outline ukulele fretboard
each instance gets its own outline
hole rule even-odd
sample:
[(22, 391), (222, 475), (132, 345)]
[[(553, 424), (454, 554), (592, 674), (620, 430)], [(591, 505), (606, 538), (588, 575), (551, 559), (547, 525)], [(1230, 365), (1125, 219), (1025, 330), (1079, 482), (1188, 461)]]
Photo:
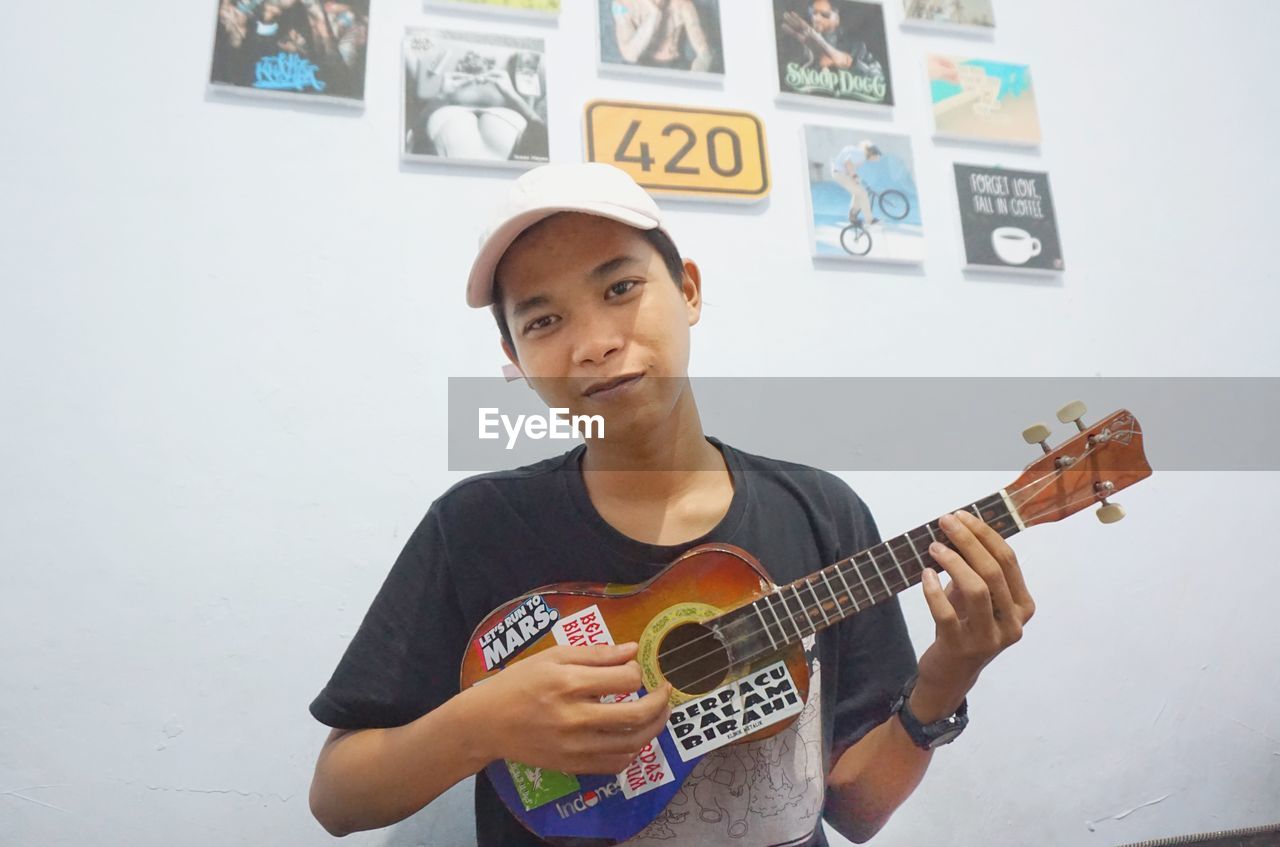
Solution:
[[(806, 577), (776, 588), (773, 592), (721, 616), (718, 628), (734, 647), (731, 651), (735, 661), (743, 662), (775, 652), (889, 598), (919, 582), (926, 566), (942, 573), (942, 569), (928, 553), (929, 544), (936, 541), (955, 549), (936, 519), (858, 553)], [(997, 493), (964, 507), (1006, 539), (1020, 530), (1003, 494)]]

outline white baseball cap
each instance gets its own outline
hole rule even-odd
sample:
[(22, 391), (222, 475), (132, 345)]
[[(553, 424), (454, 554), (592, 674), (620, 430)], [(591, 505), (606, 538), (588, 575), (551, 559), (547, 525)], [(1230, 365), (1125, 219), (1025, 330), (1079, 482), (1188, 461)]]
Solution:
[(602, 163), (544, 164), (523, 174), (515, 181), (506, 200), (480, 238), (480, 245), (468, 279), (466, 298), (468, 306), (479, 308), (493, 304), (494, 272), (506, 250), (530, 226), (556, 213), (568, 211), (599, 215), (643, 230), (662, 229), (661, 213), (654, 199), (626, 172), (614, 166)]

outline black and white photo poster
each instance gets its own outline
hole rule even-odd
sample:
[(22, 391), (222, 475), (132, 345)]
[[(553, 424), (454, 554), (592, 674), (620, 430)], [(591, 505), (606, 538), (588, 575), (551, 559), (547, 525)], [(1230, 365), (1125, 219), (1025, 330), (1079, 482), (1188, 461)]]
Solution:
[(541, 38), (489, 33), (410, 28), (405, 33), (403, 45), (404, 95), (402, 134), (402, 158), (407, 160), (499, 165), (530, 168), (549, 161), (549, 147), (545, 42)]
[(955, 172), (967, 266), (973, 268), (1015, 271), (1055, 272), (1064, 270), (1063, 253), (1047, 173), (1012, 170), (996, 167), (955, 164)]

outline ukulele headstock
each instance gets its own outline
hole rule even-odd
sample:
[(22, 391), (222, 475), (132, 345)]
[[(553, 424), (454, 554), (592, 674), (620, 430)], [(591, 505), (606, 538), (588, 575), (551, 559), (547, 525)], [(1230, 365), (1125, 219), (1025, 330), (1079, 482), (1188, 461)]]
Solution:
[(1152, 474), (1143, 450), (1143, 435), (1137, 419), (1128, 410), (1119, 410), (1092, 426), (1086, 426), (1082, 420), (1087, 408), (1077, 400), (1058, 411), (1058, 419), (1064, 423), (1074, 423), (1080, 431), (1056, 448), (1048, 446), (1049, 428), (1040, 423), (1023, 432), (1026, 442), (1040, 445), (1046, 455), (1029, 465), (1005, 492), (1026, 526), (1057, 521), (1099, 502), (1098, 518), (1104, 523), (1114, 523), (1125, 515), (1118, 504), (1108, 502), (1109, 497)]

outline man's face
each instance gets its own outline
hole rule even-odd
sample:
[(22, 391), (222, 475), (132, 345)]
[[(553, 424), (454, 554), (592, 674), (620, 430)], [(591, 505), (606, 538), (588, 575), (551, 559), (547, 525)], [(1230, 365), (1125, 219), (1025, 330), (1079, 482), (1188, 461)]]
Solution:
[[(674, 284), (661, 256), (637, 229), (599, 216), (562, 212), (531, 228), (506, 252), (495, 273), (502, 289), (503, 307), (515, 348), (507, 353), (519, 365), (529, 383), (549, 407), (570, 408), (571, 414), (604, 415), (608, 433), (653, 427), (669, 415), (685, 386), (689, 353), (689, 329), (699, 318), (701, 301), (697, 267), (688, 262), (681, 288)], [(628, 380), (605, 391), (622, 377)]]
[(839, 14), (828, 0), (815, 0), (811, 6), (811, 23), (816, 30), (821, 33), (827, 33), (836, 30), (839, 25)]

